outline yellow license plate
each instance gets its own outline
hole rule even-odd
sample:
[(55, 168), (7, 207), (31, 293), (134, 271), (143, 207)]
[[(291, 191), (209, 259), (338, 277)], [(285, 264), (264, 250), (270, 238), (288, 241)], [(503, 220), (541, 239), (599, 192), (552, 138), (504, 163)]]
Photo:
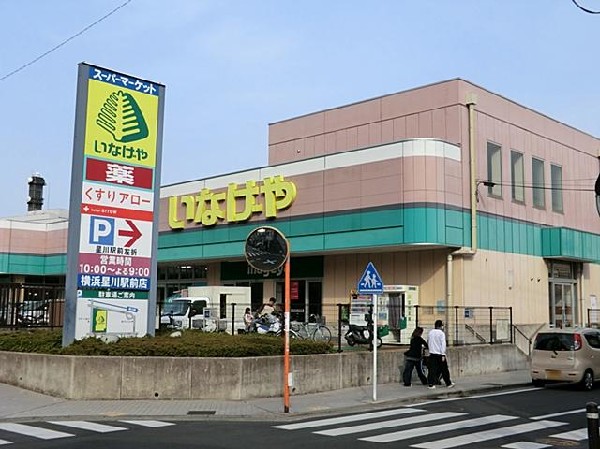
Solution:
[(559, 370), (546, 370), (546, 376), (547, 380), (561, 380), (561, 371)]

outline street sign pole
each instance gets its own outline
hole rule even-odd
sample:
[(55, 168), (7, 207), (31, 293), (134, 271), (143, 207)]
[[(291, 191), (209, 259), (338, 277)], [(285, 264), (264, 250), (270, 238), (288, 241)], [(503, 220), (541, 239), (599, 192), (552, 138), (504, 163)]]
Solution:
[(378, 332), (377, 318), (378, 316), (378, 295), (383, 293), (384, 284), (382, 279), (372, 262), (369, 262), (362, 276), (358, 282), (357, 287), (358, 292), (362, 294), (370, 294), (372, 298), (372, 305), (371, 309), (372, 313), (371, 320), (372, 329), (370, 333), (370, 350), (372, 347), (373, 357), (373, 368), (372, 372), (373, 380), (373, 401), (377, 401), (377, 354)]
[(289, 347), (290, 313), (291, 303), (290, 299), (291, 289), (290, 275), (291, 269), (290, 257), (289, 254), (285, 264), (285, 290), (284, 313), (285, 320), (284, 335), (284, 413), (289, 413), (290, 407), (290, 399), (289, 390), (292, 383), (292, 375), (290, 372), (290, 354)]
[(278, 229), (268, 226), (263, 226), (253, 230), (247, 237), (245, 247), (245, 253), (248, 264), (255, 269), (262, 271), (270, 271), (279, 269), (283, 266), (285, 271), (284, 294), (284, 370), (283, 389), (284, 413), (289, 413), (290, 407), (290, 398), (289, 389), (292, 384), (292, 375), (290, 371), (290, 358), (289, 341), (290, 319), (291, 287), (290, 289), (291, 264), (290, 245), (286, 238)]
[(377, 328), (378, 304), (378, 297), (377, 293), (372, 295), (373, 307), (373, 318), (372, 316), (373, 324), (373, 330), (372, 334), (373, 346), (373, 391), (372, 395), (373, 397), (373, 401), (377, 401), (377, 359), (378, 333)]

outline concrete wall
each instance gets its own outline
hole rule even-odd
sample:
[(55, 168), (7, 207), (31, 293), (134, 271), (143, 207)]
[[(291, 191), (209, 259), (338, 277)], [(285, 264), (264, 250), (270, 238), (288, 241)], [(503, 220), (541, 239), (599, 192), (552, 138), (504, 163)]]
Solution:
[[(0, 382), (59, 397), (71, 399), (238, 399), (281, 396), (283, 389), (283, 360), (282, 356), (235, 358), (110, 357), (69, 356), (0, 352)], [(304, 394), (372, 384), (372, 354), (364, 351), (325, 355), (291, 356), (293, 377), (292, 394)], [(529, 366), (526, 357), (513, 345), (484, 345), (449, 348), (448, 355), (452, 378), (521, 369)], [(378, 384), (399, 382), (404, 349), (383, 349), (378, 352)]]

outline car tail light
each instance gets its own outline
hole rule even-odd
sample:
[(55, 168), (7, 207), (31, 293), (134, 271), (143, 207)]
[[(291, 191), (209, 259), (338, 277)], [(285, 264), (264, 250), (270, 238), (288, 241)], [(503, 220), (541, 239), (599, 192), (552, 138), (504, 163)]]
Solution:
[(582, 341), (581, 334), (576, 333), (572, 336), (574, 336), (574, 349), (575, 351), (581, 349), (582, 345)]

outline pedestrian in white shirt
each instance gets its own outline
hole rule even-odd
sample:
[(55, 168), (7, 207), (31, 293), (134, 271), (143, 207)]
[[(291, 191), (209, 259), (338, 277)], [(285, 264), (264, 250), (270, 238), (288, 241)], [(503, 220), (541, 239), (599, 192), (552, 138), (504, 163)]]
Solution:
[(440, 320), (436, 320), (434, 326), (435, 328), (428, 333), (428, 346), (429, 350), (428, 367), (428, 389), (435, 389), (435, 385), (440, 375), (448, 388), (452, 388), (455, 384), (451, 381), (446, 356), (446, 337), (443, 328), (443, 322)]

